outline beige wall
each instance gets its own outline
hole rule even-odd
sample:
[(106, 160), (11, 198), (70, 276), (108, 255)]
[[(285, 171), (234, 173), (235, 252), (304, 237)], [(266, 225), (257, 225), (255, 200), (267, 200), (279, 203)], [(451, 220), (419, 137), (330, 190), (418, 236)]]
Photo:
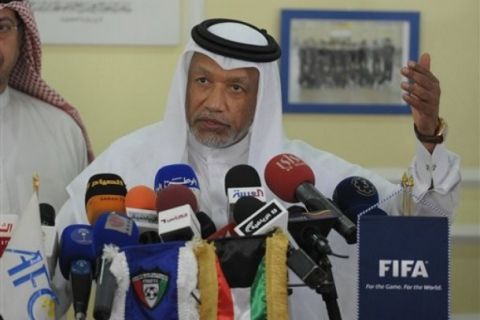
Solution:
[[(420, 34), (420, 50), (432, 54), (432, 69), (440, 80), (442, 89), (441, 106), (441, 115), (448, 120), (450, 127), (448, 145), (451, 150), (461, 155), (463, 168), (479, 169), (480, 155), (480, 89), (479, 41), (480, 37), (479, 17), (480, 13), (479, 0), (409, 0), (395, 1), (365, 0), (361, 1), (345, 0), (245, 0), (241, 1), (219, 0), (205, 0), (204, 14), (206, 18), (227, 17), (246, 20), (270, 31), (276, 38), (280, 40), (280, 9), (287, 8), (420, 11), (421, 15)], [(96, 152), (100, 153), (116, 138), (144, 125), (160, 120), (176, 61), (183, 48), (179, 45), (174, 47), (44, 46), (44, 75), (47, 81), (78, 108), (87, 126)], [(412, 124), (410, 116), (326, 115), (315, 115), (287, 114), (284, 121), (289, 137), (303, 139), (315, 146), (326, 149), (366, 167), (405, 168), (411, 159), (414, 147)], [(453, 247), (453, 312), (480, 312), (479, 246), (478, 241), (472, 244), (455, 243)], [(480, 225), (480, 193), (478, 178), (477, 182), (464, 187), (456, 224)], [(189, 23), (186, 19), (191, 1), (183, 0), (183, 24), (185, 31)]]

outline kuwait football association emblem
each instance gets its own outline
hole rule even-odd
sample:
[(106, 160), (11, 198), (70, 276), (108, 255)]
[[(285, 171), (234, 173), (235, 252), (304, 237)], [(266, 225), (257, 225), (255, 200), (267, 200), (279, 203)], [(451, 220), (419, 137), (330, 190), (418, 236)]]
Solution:
[(148, 272), (143, 272), (136, 275), (131, 278), (132, 284), (137, 297), (144, 305), (150, 309), (154, 309), (161, 301), (168, 287), (168, 283), (169, 277), (167, 274), (157, 271), (150, 271)]

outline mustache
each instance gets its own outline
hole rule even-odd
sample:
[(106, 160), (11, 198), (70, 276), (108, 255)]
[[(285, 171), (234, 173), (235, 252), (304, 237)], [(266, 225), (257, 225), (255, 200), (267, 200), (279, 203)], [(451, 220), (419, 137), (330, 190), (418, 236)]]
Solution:
[(205, 110), (194, 116), (194, 122), (207, 120), (210, 121), (215, 121), (228, 126), (230, 125), (229, 121), (223, 116), (217, 113), (212, 112), (207, 110)]

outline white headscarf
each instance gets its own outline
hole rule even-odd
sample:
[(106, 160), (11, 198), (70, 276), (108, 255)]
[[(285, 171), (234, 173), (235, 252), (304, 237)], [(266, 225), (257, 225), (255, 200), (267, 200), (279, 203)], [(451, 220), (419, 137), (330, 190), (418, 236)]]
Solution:
[(188, 70), (193, 53), (198, 52), (204, 54), (212, 59), (224, 69), (228, 70), (242, 68), (256, 68), (259, 72), (259, 84), (257, 96), (257, 103), (254, 120), (251, 129), (251, 139), (249, 157), (248, 163), (257, 168), (258, 172), (262, 172), (267, 162), (275, 155), (281, 152), (283, 134), (280, 81), (277, 62), (259, 63), (239, 60), (219, 55), (208, 51), (198, 46), (192, 39), (187, 45), (186, 49), (183, 54), (182, 62), (178, 67), (170, 93), (165, 116), (165, 122), (177, 125), (175, 137), (182, 133), (182, 142), (186, 139), (186, 133), (188, 129), (185, 114), (185, 101)]

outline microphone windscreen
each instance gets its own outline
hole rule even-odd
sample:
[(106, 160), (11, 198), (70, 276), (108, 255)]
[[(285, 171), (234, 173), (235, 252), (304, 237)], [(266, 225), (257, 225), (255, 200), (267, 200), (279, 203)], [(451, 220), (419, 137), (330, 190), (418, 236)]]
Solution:
[[(369, 208), (378, 204), (379, 200), (378, 191), (371, 181), (365, 178), (357, 176), (353, 176), (344, 179), (335, 188), (332, 199), (337, 206), (352, 222), (356, 223), (357, 221), (358, 214)], [(376, 208), (368, 212), (369, 215), (387, 215), (382, 209)]]
[(155, 210), (156, 193), (153, 189), (147, 186), (143, 185), (138, 185), (131, 188), (127, 193), (125, 197), (125, 207), (130, 208), (142, 209), (149, 210)]
[(255, 168), (251, 166), (245, 164), (241, 164), (233, 167), (226, 173), (225, 180), (225, 191), (228, 195), (228, 189), (231, 188), (256, 187), (260, 187), (261, 183), (260, 178)]
[(200, 190), (198, 179), (192, 167), (186, 164), (181, 163), (177, 164), (167, 165), (159, 169), (155, 176), (154, 183), (154, 189), (156, 192), (169, 186), (170, 185), (183, 185), (193, 190), (199, 191)]
[(46, 203), (40, 203), (39, 205), (40, 215), (41, 225), (48, 226), (54, 226), (55, 224), (55, 211), (53, 207), (50, 204)]
[(272, 158), (267, 164), (265, 170), (265, 180), (269, 188), (276, 196), (285, 201), (293, 203), (298, 202), (296, 199), (296, 189), (303, 183), (309, 183), (313, 185), (315, 184), (315, 177), (312, 170), (304, 161), (292, 154), (284, 153)]
[(183, 185), (179, 185), (171, 184), (165, 188), (161, 189), (157, 192), (156, 203), (156, 211), (159, 212), (163, 211), (184, 205), (188, 204), (194, 212), (198, 211), (197, 201), (195, 196), (193, 192), (187, 187)]
[(75, 224), (74, 225), (70, 225), (65, 228), (61, 236), (60, 243), (59, 266), (62, 274), (65, 279), (69, 279), (69, 275), (72, 262), (78, 260), (85, 260), (90, 261), (94, 266), (95, 256), (96, 258), (93, 242), (93, 233), (91, 225)]
[(204, 212), (200, 211), (196, 213), (196, 216), (200, 224), (201, 232), (202, 239), (205, 239), (217, 231), (214, 223), (210, 217)]
[(100, 215), (106, 212), (114, 212), (121, 213), (125, 214), (126, 210), (125, 205), (125, 196), (121, 195), (115, 195), (106, 194), (102, 195), (98, 195), (91, 197), (87, 203), (86, 207), (87, 217), (90, 224), (94, 225)]
[(139, 232), (138, 228), (132, 219), (128, 218), (127, 216), (115, 213), (105, 213), (100, 215), (93, 228), (93, 238), (95, 251), (97, 256), (101, 255), (105, 244), (112, 244), (121, 247), (139, 244)]
[(357, 176), (353, 176), (344, 179), (336, 186), (332, 198), (333, 200), (341, 210), (348, 208), (352, 203), (357, 204), (362, 204), (373, 205), (377, 203), (379, 199), (377, 190), (375, 186), (368, 180), (362, 177)]
[(241, 198), (235, 203), (233, 211), (233, 216), (234, 220), (237, 225), (241, 223), (260, 208), (266, 204), (255, 197), (247, 196)]
[(116, 195), (125, 197), (127, 190), (124, 182), (122, 178), (116, 174), (108, 173), (103, 173), (99, 174), (95, 174), (88, 180), (86, 189), (85, 198), (85, 203), (86, 205), (91, 198), (98, 195)]
[(118, 175), (110, 173), (100, 173), (92, 176), (87, 183), (85, 197), (85, 201), (87, 216), (90, 224), (94, 225), (99, 215), (105, 211), (125, 212), (125, 205), (124, 201), (127, 190), (123, 179)]

